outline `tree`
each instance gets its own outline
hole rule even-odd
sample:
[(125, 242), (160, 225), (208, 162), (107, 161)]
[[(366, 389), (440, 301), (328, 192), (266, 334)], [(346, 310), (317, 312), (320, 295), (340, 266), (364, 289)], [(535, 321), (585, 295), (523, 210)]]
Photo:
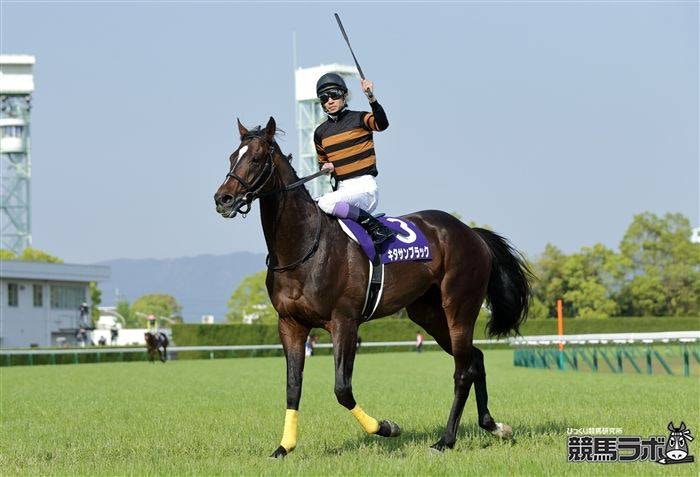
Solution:
[(582, 247), (581, 251), (566, 258), (562, 269), (564, 286), (563, 300), (571, 309), (571, 316), (590, 317), (605, 317), (619, 314), (619, 307), (615, 299), (616, 290), (620, 289), (620, 281), (623, 275), (619, 256), (613, 251), (600, 244), (596, 244), (592, 247)]
[(95, 282), (90, 282), (89, 286), (92, 308), (91, 312), (93, 323), (96, 323), (99, 319), (100, 313), (98, 308), (101, 303), (101, 297), (102, 293)]
[(625, 271), (627, 282), (621, 294), (621, 300), (624, 313), (632, 315), (659, 315), (666, 314), (679, 316), (684, 315), (690, 316), (700, 314), (700, 244), (692, 243), (690, 239), (692, 230), (688, 219), (680, 213), (668, 213), (661, 217), (649, 212), (645, 212), (634, 217), (620, 244), (620, 250), (626, 261)]
[(17, 256), (12, 250), (6, 249), (0, 249), (0, 260), (17, 260)]
[(122, 299), (117, 302), (116, 307), (116, 312), (124, 318), (125, 322), (125, 326), (129, 328), (136, 328), (140, 326), (139, 320), (137, 316), (133, 314), (129, 303), (126, 299)]
[(265, 282), (267, 271), (264, 270), (250, 275), (244, 278), (240, 284), (232, 294), (228, 304), (228, 311), (226, 315), (227, 321), (233, 323), (253, 322), (257, 324), (277, 324), (277, 314), (270, 301)]
[(0, 260), (17, 260), (41, 262), (58, 263), (63, 263), (63, 260), (48, 253), (32, 247), (26, 247), (19, 256), (12, 251), (7, 249), (0, 249)]
[[(564, 264), (567, 257), (562, 251), (553, 245), (548, 243), (543, 252), (533, 264), (533, 271), (537, 279), (533, 281), (532, 285), (534, 298), (547, 308), (546, 316), (552, 317), (556, 317), (556, 301), (563, 298), (566, 291), (565, 286)], [(541, 309), (537, 312), (541, 313)], [(572, 310), (567, 310), (568, 313)]]
[(147, 316), (152, 314), (159, 318), (164, 317), (176, 322), (182, 322), (182, 318), (179, 314), (182, 308), (173, 296), (165, 294), (150, 294), (141, 296), (131, 304), (131, 315), (135, 317), (136, 321), (142, 326), (147, 323)]

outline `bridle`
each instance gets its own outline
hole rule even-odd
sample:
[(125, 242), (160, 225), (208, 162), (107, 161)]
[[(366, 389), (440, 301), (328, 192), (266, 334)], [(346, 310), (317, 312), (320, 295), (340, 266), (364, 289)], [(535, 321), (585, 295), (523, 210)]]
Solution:
[[(244, 217), (250, 212), (252, 203), (255, 199), (268, 194), (260, 194), (260, 192), (267, 184), (274, 174), (275, 169), (274, 162), (274, 145), (265, 141), (260, 137), (255, 135), (243, 136), (243, 139), (250, 138), (256, 138), (268, 144), (268, 155), (264, 167), (257, 176), (250, 183), (245, 180), (234, 173), (234, 169), (238, 163), (234, 164), (227, 176), (236, 180), (244, 187), (246, 192), (240, 197), (236, 198), (231, 207), (230, 219), (239, 213)], [(278, 191), (272, 191), (273, 194)]]
[[(251, 209), (252, 203), (255, 199), (292, 190), (315, 178), (327, 173), (322, 171), (312, 174), (284, 187), (260, 193), (273, 176), (276, 169), (274, 163), (275, 143), (266, 141), (260, 136), (253, 134), (242, 136), (242, 139), (251, 138), (256, 138), (268, 145), (268, 154), (265, 164), (260, 172), (250, 183), (237, 175), (233, 171), (238, 162), (235, 163), (226, 177), (236, 179), (245, 189), (245, 194), (235, 199), (231, 207), (231, 212), (228, 217), (232, 218), (239, 213), (245, 218)], [(283, 271), (295, 268), (310, 258), (315, 252), (320, 242), (322, 218), (320, 208), (317, 207), (317, 225), (314, 242), (307, 252), (299, 259), (290, 264), (283, 266), (271, 266), (269, 253), (266, 258), (266, 266), (273, 271)]]

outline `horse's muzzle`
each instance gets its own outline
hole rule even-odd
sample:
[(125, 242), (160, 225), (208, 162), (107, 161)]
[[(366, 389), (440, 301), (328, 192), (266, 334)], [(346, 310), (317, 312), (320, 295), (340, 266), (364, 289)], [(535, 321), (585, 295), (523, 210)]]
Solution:
[(214, 197), (216, 209), (217, 213), (221, 214), (224, 218), (230, 218), (234, 217), (238, 213), (234, 207), (235, 203), (237, 202), (232, 195), (223, 193), (216, 193)]

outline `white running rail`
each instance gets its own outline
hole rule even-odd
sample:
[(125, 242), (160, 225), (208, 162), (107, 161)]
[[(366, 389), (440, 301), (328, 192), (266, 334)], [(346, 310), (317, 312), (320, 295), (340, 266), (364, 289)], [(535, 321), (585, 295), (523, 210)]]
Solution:
[[(700, 340), (700, 331), (675, 331), (673, 332), (638, 333), (621, 333), (566, 335), (562, 337), (556, 335), (526, 336), (501, 340), (490, 339), (474, 340), (473, 344), (508, 344), (512, 346), (539, 346), (563, 343), (567, 344), (606, 344), (610, 343), (621, 344), (645, 343), (694, 342)], [(41, 355), (133, 353), (143, 353), (146, 347), (124, 347), (120, 348), (106, 347), (90, 347), (88, 348), (51, 349), (0, 349), (0, 355)], [(168, 352), (204, 351), (212, 353), (216, 351), (235, 351), (282, 350), (282, 344), (268, 344), (264, 345), (195, 346), (173, 346), (168, 348)], [(388, 341), (386, 342), (361, 342), (361, 348), (382, 347), (402, 347), (415, 346), (416, 341)], [(318, 343), (315, 348), (332, 348), (332, 343)], [(423, 346), (432, 346), (437, 345), (436, 341), (424, 341)]]

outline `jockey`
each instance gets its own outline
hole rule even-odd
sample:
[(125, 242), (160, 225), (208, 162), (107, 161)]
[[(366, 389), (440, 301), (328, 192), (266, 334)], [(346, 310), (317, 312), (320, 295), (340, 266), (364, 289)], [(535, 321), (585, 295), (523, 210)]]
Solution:
[(365, 228), (377, 247), (394, 236), (394, 232), (370, 214), (377, 208), (378, 196), (377, 184), (374, 177), (378, 174), (373, 139), (373, 131), (384, 131), (389, 125), (385, 112), (373, 94), (373, 84), (370, 80), (361, 79), (361, 86), (369, 100), (372, 112), (360, 112), (347, 109), (347, 101), (348, 89), (342, 77), (335, 73), (326, 73), (318, 80), (316, 90), (323, 109), (329, 118), (317, 127), (314, 134), (314, 141), (321, 169), (330, 172), (337, 180), (337, 189), (318, 198), (318, 205), (325, 213), (341, 218), (349, 218), (357, 222)]
[(152, 314), (149, 314), (147, 318), (147, 331), (150, 332), (155, 335), (157, 333), (158, 329), (156, 317)]

